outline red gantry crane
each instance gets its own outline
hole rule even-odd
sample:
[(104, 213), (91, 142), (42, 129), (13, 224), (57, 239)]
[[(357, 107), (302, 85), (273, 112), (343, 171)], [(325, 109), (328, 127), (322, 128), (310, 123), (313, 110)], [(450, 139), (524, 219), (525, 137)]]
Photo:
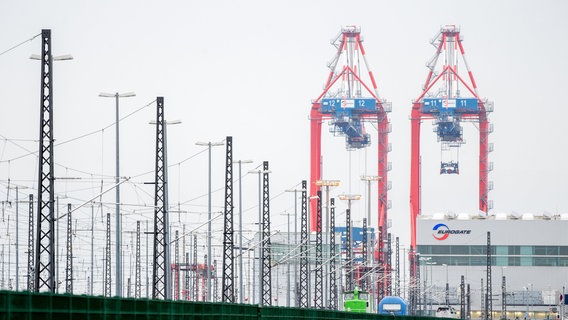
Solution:
[(370, 134), (366, 132), (364, 122), (373, 122), (377, 124), (378, 170), (378, 228), (386, 232), (387, 226), (387, 217), (388, 201), (387, 197), (388, 185), (387, 173), (389, 169), (387, 157), (389, 151), (388, 136), (390, 129), (387, 114), (391, 108), (390, 104), (380, 98), (376, 82), (368, 64), (360, 33), (360, 27), (354, 26), (345, 26), (332, 44), (336, 47), (337, 51), (332, 61), (328, 65), (331, 70), (324, 87), (323, 91), (312, 104), (310, 115), (311, 126), (310, 179), (309, 191), (310, 197), (310, 231), (316, 231), (317, 202), (315, 197), (322, 188), (315, 183), (321, 179), (321, 133), (323, 121), (328, 119), (331, 127), (330, 131), (336, 136), (345, 136), (347, 150), (353, 150), (367, 147), (371, 142)]
[[(429, 71), (421, 93), (413, 103), (411, 114), (411, 178), (410, 201), (411, 239), (411, 248), (416, 251), (416, 219), (421, 213), (420, 184), (421, 171), (420, 162), (420, 124), (423, 119), (434, 120), (438, 140), (441, 144), (442, 156), (440, 170), (440, 174), (459, 174), (459, 164), (458, 151), (461, 144), (465, 143), (463, 136), (462, 121), (478, 122), (479, 128), (479, 210), (486, 213), (491, 206), (488, 200), (488, 191), (492, 188), (487, 175), (491, 169), (491, 165), (488, 161), (488, 154), (491, 150), (491, 146), (488, 142), (488, 136), (492, 130), (488, 118), (488, 113), (493, 111), (493, 103), (479, 97), (476, 83), (466, 59), (459, 28), (453, 25), (449, 25), (442, 28), (431, 43), (436, 47), (436, 53), (427, 66)], [(466, 67), (467, 78), (459, 75), (458, 68), (460, 62)], [(441, 59), (441, 66), (437, 67)]]

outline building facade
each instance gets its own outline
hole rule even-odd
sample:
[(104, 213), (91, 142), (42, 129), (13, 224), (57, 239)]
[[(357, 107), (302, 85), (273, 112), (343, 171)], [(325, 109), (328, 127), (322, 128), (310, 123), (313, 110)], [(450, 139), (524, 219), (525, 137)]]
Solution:
[[(467, 286), (469, 286), (469, 302), (471, 319), (482, 318), (487, 305), (492, 307), (492, 318), (523, 319), (549, 319), (562, 318), (562, 293), (568, 291), (568, 228), (568, 214), (554, 215), (514, 214), (479, 215), (465, 214), (436, 214), (420, 216), (417, 221), (417, 249), (420, 265), (420, 308), (427, 311), (435, 310), (437, 306), (446, 304), (446, 300), (459, 311), (461, 306), (461, 279), (463, 275), (465, 285), (464, 291), (467, 295)], [(490, 262), (490, 277), (491, 281), (490, 300), (487, 299), (488, 257)], [(490, 243), (490, 256), (487, 252), (488, 238)]]

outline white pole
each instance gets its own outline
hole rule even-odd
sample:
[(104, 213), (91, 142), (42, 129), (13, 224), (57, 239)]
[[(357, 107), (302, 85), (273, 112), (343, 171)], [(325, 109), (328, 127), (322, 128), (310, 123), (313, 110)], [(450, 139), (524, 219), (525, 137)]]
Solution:
[(94, 272), (94, 206), (92, 202), (91, 205), (91, 260), (90, 281), (90, 295), (93, 296), (93, 292)]
[[(291, 282), (290, 271), (290, 261), (288, 261), (287, 264), (287, 302), (286, 306), (289, 307), (290, 307), (290, 299), (291, 285), (290, 280)], [(288, 229), (287, 242), (290, 247), (290, 215), (291, 214), (287, 213), (288, 219)]]
[(116, 129), (115, 154), (115, 181), (116, 185), (115, 194), (116, 204), (115, 202), (116, 233), (115, 237), (116, 241), (116, 248), (115, 252), (116, 260), (116, 296), (122, 297), (122, 287), (123, 289), (122, 280), (122, 252), (121, 248), (122, 246), (121, 239), (122, 230), (121, 225), (120, 202), (120, 169), (119, 162), (120, 164), (119, 121), (119, 98), (124, 97), (132, 97), (136, 94), (132, 92), (124, 93), (115, 92), (114, 94), (106, 93), (100, 93), (99, 97), (115, 97), (115, 125)]
[(16, 256), (16, 274), (15, 287), (15, 291), (19, 291), (19, 218), (18, 220), (19, 214), (19, 208), (18, 187), (17, 185), (15, 189), (16, 191), (16, 238), (15, 242)]
[(239, 249), (240, 253), (239, 258), (239, 301), (242, 305), (243, 301), (243, 264), (242, 259), (243, 251), (242, 228), (242, 173), (241, 169), (242, 161), (239, 161)]
[(259, 296), (258, 304), (262, 306), (263, 284), (262, 278), (263, 276), (263, 268), (262, 259), (263, 245), (262, 241), (265, 239), (262, 239), (262, 189), (261, 170), (258, 171), (259, 187), (259, 210), (258, 215), (259, 235), (259, 239), (260, 243), (259, 248), (258, 262), (259, 276)]
[[(294, 242), (295, 248), (298, 244), (298, 242), (297, 235), (298, 237), (297, 228), (297, 191), (295, 188), (294, 193), (295, 200), (294, 215), (294, 219), (295, 223), (294, 230), (295, 235), (294, 236)], [(297, 292), (298, 276), (298, 268), (297, 259), (294, 259), (295, 263), (294, 264), (294, 276), (295, 286), (294, 284), (296, 301), (295, 306), (298, 307), (298, 297), (296, 297)]]
[(207, 258), (207, 301), (211, 303), (211, 233), (212, 227), (211, 218), (211, 143), (209, 143), (208, 150), (208, 156), (209, 154), (208, 163), (208, 222), (207, 245), (207, 253), (208, 251)]

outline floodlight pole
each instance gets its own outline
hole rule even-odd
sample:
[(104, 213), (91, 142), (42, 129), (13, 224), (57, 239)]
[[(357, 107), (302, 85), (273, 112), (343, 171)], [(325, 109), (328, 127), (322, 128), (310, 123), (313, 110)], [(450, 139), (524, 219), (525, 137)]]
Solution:
[(211, 150), (212, 146), (220, 146), (225, 144), (222, 142), (197, 142), (196, 145), (208, 147), (208, 221), (207, 244), (207, 268), (206, 266), (207, 274), (207, 302), (211, 302), (211, 246), (212, 226), (211, 221), (212, 219), (211, 204)]
[(346, 242), (346, 257), (347, 261), (345, 265), (346, 273), (346, 290), (353, 290), (353, 286), (352, 257), (352, 243), (351, 216), (350, 218), (351, 210), (351, 202), (355, 200), (360, 200), (361, 196), (353, 194), (345, 194), (337, 196), (341, 200), (348, 201), (348, 208), (346, 212), (346, 233), (347, 237)]
[[(288, 189), (284, 191), (287, 192), (293, 192), (294, 194), (294, 219), (295, 223), (294, 228), (294, 247), (295, 249), (298, 245), (298, 241), (297, 222), (297, 208), (298, 208), (297, 204), (298, 195), (298, 191), (302, 192), (302, 191), (306, 192), (307, 190), (300, 189), (294, 188), (296, 189)], [(296, 295), (298, 292), (297, 288), (298, 284), (298, 265), (297, 261), (295, 262), (294, 263), (294, 291)], [(299, 307), (299, 301), (298, 297), (296, 297), (295, 302), (295, 307)]]
[(239, 167), (239, 253), (239, 303), (243, 304), (243, 295), (244, 297), (243, 288), (243, 264), (242, 260), (243, 252), (242, 229), (242, 171), (241, 171), (243, 162), (245, 164), (254, 162), (251, 160), (238, 160), (233, 163), (238, 163)]
[[(340, 180), (317, 180), (315, 185), (320, 187), (325, 186), (326, 195), (325, 204), (326, 215), (325, 220), (325, 227), (324, 231), (326, 235), (325, 242), (328, 247), (329, 248), (330, 231), (329, 202), (329, 195), (330, 187), (336, 187), (340, 185)], [(328, 291), (327, 289), (329, 280), (327, 276), (324, 283), (325, 288), (323, 292), (327, 295)], [(325, 265), (325, 274), (331, 274), (327, 271), (329, 266)], [(329, 258), (329, 249), (327, 250), (328, 256), (325, 258)], [(323, 300), (329, 301), (326, 296)]]
[(119, 183), (120, 179), (119, 152), (119, 98), (124, 97), (131, 97), (135, 96), (135, 92), (121, 93), (115, 92), (117, 93), (100, 93), (98, 97), (114, 97), (116, 109), (115, 118), (116, 136), (115, 153), (116, 151), (115, 166), (116, 172), (115, 179), (116, 187), (115, 192), (116, 204), (115, 202), (116, 222), (116, 250), (115, 254), (116, 258), (116, 290), (115, 295), (121, 297), (122, 295), (122, 268), (121, 245), (121, 236), (122, 230), (121, 226), (120, 203), (120, 188)]
[[(372, 181), (379, 181), (381, 178), (378, 176), (372, 176), (364, 175), (360, 177), (362, 181), (366, 181), (367, 183), (367, 221), (368, 225), (372, 227), (371, 212), (371, 185)], [(374, 258), (373, 249), (373, 245), (372, 241), (368, 241), (367, 246), (368, 246), (367, 251), (369, 253), (368, 258), (369, 261), (365, 261), (363, 262), (368, 264), (368, 266), (372, 267), (372, 263)], [(380, 244), (381, 246), (384, 244)]]
[[(262, 306), (263, 304), (264, 293), (263, 286), (264, 265), (262, 260), (264, 248), (263, 229), (263, 174), (268, 174), (272, 171), (261, 169), (256, 170), (249, 170), (248, 173), (258, 173), (259, 193), (258, 197), (259, 205), (258, 219), (259, 233), (259, 255), (258, 264), (259, 274), (260, 280), (258, 285), (259, 295), (259, 300), (258, 304)], [(263, 164), (258, 166), (262, 166)], [(254, 273), (253, 278), (254, 280)]]

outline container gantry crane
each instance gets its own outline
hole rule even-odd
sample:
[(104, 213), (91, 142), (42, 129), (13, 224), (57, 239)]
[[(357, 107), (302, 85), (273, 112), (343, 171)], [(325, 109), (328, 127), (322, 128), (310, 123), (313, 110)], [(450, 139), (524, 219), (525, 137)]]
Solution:
[[(421, 93), (413, 103), (411, 114), (411, 177), (410, 200), (411, 247), (416, 250), (416, 217), (421, 214), (420, 183), (421, 172), (420, 161), (420, 124), (423, 119), (433, 120), (438, 139), (441, 143), (442, 153), (458, 149), (464, 143), (463, 136), (462, 121), (478, 122), (479, 128), (479, 210), (486, 213), (491, 208), (488, 198), (488, 191), (492, 188), (487, 175), (492, 168), (487, 159), (492, 146), (488, 141), (489, 134), (492, 130), (488, 118), (488, 113), (493, 110), (493, 103), (479, 97), (476, 83), (466, 59), (459, 28), (453, 25), (447, 25), (441, 29), (431, 43), (436, 47), (436, 53), (427, 65), (429, 71)], [(459, 159), (455, 158), (450, 160), (442, 158), (440, 170), (440, 174), (459, 174)], [(458, 62), (462, 62), (465, 66), (469, 80), (458, 73)], [(438, 62), (443, 59), (442, 67), (437, 69)]]
[[(323, 120), (329, 120), (331, 127), (330, 131), (336, 136), (345, 136), (347, 150), (354, 150), (368, 147), (371, 142), (371, 135), (365, 131), (364, 122), (376, 122), (377, 130), (378, 163), (377, 167), (378, 175), (378, 230), (387, 231), (387, 212), (389, 205), (387, 196), (388, 184), (387, 173), (390, 168), (387, 158), (389, 150), (388, 135), (390, 128), (387, 112), (391, 112), (391, 105), (379, 96), (377, 85), (373, 74), (368, 64), (360, 33), (360, 27), (354, 26), (345, 26), (332, 42), (337, 50), (335, 56), (329, 64), (330, 72), (322, 92), (312, 104), (310, 112), (310, 188), (310, 231), (318, 231), (315, 221), (321, 221), (321, 217), (316, 216), (322, 212), (317, 210), (317, 194), (322, 190), (318, 183), (321, 179), (321, 132)], [(382, 270), (390, 270), (390, 266), (386, 266), (384, 257), (378, 255), (378, 262)], [(377, 252), (384, 252), (382, 243), (377, 243)], [(346, 280), (348, 286), (350, 281)]]
[[(338, 50), (328, 66), (331, 70), (324, 87), (323, 91), (312, 104), (310, 115), (311, 128), (310, 135), (311, 139), (310, 154), (310, 231), (316, 231), (317, 202), (315, 197), (322, 188), (315, 183), (321, 179), (321, 132), (323, 120), (330, 120), (331, 131), (335, 136), (345, 136), (347, 150), (353, 150), (368, 147), (371, 142), (371, 135), (365, 131), (364, 122), (377, 122), (378, 134), (377, 142), (378, 150), (378, 174), (380, 178), (378, 188), (378, 225), (383, 226), (383, 230), (387, 229), (388, 190), (387, 175), (389, 168), (387, 157), (389, 151), (388, 136), (390, 129), (387, 113), (391, 111), (391, 104), (379, 97), (377, 85), (372, 72), (369, 67), (360, 35), (360, 26), (345, 26), (332, 43)], [(365, 81), (369, 82), (371, 86), (367, 85)]]

